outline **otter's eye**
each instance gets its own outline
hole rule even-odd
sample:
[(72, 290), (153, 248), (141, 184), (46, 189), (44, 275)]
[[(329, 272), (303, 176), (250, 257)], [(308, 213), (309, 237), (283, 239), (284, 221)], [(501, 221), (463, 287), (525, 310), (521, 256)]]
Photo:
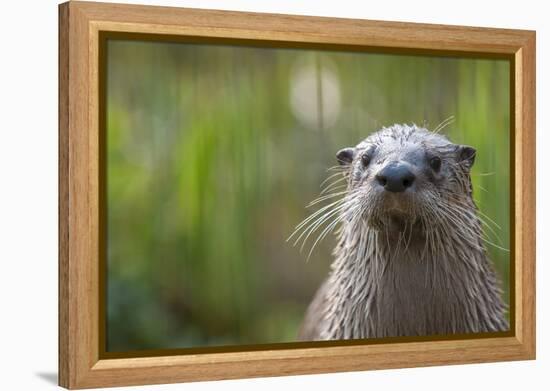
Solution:
[(441, 165), (441, 159), (438, 157), (433, 157), (429, 160), (429, 164), (432, 169), (436, 171), (437, 171), (440, 169)]
[(371, 158), (369, 154), (367, 153), (366, 153), (362, 155), (361, 159), (363, 166), (367, 167), (369, 165)]

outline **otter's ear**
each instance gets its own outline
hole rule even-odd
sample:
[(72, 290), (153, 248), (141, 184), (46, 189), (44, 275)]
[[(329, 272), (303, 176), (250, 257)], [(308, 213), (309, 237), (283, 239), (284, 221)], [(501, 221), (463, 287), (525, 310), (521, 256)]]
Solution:
[(457, 149), (457, 151), (458, 161), (463, 164), (469, 169), (474, 165), (476, 153), (476, 149), (472, 147), (464, 145), (459, 145)]
[(355, 148), (345, 148), (338, 151), (336, 155), (337, 160), (340, 165), (346, 165), (351, 164), (355, 155)]

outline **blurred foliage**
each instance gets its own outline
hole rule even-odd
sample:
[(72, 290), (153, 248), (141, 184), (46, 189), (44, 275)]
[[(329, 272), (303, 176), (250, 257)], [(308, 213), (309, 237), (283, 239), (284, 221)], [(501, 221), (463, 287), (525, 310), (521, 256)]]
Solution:
[[(456, 121), (443, 130), (454, 142), (472, 145), (479, 151), (473, 173), (476, 200), (482, 212), (502, 228), (486, 232), (489, 240), (509, 249), (509, 66), (507, 61), (410, 56), (328, 51), (162, 43), (114, 40), (108, 42), (107, 105), (107, 351), (120, 351), (214, 345), (268, 343), (293, 341), (307, 305), (328, 272), (334, 240), (331, 236), (317, 247), (310, 261), (286, 240), (295, 226), (311, 212), (304, 206), (316, 196), (338, 149), (355, 144), (381, 126), (413, 122), (433, 129), (451, 115)], [(504, 284), (505, 297), (508, 302), (509, 253), (490, 246), (489, 250)]]

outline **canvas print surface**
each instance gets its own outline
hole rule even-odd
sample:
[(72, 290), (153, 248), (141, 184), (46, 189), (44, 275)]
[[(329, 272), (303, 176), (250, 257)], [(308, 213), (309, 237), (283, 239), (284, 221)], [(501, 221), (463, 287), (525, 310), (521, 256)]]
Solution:
[(509, 330), (511, 244), (510, 65), (506, 60), (384, 54), (341, 50), (299, 49), (204, 43), (185, 43), (108, 39), (106, 52), (105, 201), (105, 299), (107, 352), (268, 344), (311, 341), (457, 335)]

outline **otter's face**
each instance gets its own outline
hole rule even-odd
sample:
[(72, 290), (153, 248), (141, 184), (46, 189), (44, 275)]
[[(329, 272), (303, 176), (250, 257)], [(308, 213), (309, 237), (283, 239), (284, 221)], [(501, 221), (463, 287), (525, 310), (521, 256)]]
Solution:
[(421, 128), (397, 125), (390, 128), (385, 128), (372, 135), (356, 146), (340, 150), (337, 154), (338, 162), (348, 168), (345, 172), (348, 177), (348, 197), (353, 201), (355, 215), (366, 219), (370, 226), (379, 229), (402, 230), (409, 224), (432, 222), (436, 224), (439, 218), (443, 216), (446, 208), (452, 197), (465, 196), (471, 200), (471, 185), (469, 173), (475, 158), (475, 149), (467, 146), (453, 144), (443, 136)]

